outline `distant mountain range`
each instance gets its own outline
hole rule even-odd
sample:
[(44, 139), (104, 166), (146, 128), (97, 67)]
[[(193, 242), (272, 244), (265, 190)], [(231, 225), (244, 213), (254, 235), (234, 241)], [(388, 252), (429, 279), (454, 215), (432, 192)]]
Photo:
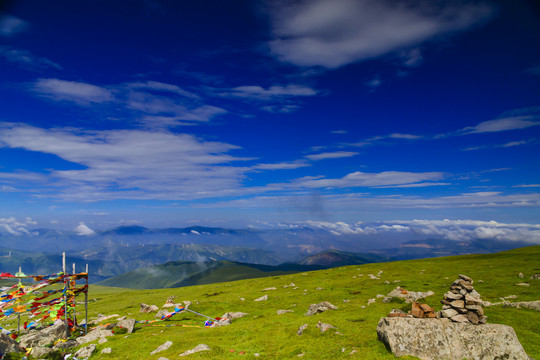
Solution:
[(144, 289), (170, 288), (205, 284), (253, 278), (281, 275), (322, 269), (322, 266), (291, 264), (285, 264), (276, 266), (251, 264), (226, 261), (208, 261), (206, 262), (170, 262), (160, 265), (151, 266), (137, 269), (133, 271), (101, 281), (97, 285), (131, 288)]
[[(483, 239), (460, 241), (433, 239), (418, 239), (403, 241), (367, 238), (356, 234), (337, 234), (327, 230), (302, 227), (291, 229), (232, 229), (195, 226), (183, 228), (152, 229), (141, 226), (122, 226), (85, 236), (49, 229), (35, 229), (26, 234), (0, 234), (0, 271), (15, 273), (20, 266), (26, 274), (49, 274), (61, 271), (61, 252), (67, 252), (68, 272), (74, 263), (79, 273), (88, 263), (91, 283), (98, 282), (139, 269), (172, 262), (183, 262), (202, 263), (228, 261), (247, 264), (251, 266), (264, 265), (281, 266), (280, 264), (329, 267), (385, 261), (469, 254), (492, 253), (529, 245), (524, 242)], [(220, 278), (212, 274), (211, 279)], [(169, 285), (178, 283), (168, 281)]]

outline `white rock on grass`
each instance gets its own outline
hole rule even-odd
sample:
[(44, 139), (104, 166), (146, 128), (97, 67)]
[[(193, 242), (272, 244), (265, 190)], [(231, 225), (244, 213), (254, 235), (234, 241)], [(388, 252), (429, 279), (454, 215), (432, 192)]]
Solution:
[(271, 288), (266, 288), (261, 291), (266, 291), (277, 290), (277, 288), (275, 287), (269, 287)]
[(78, 350), (75, 354), (75, 358), (77, 358), (86, 359), (90, 357), (94, 351), (96, 347), (96, 345), (95, 344), (91, 344), (91, 345), (84, 347)]
[(266, 295), (263, 296), (254, 300), (255, 301), (264, 301), (268, 300), (268, 296)]
[(190, 350), (188, 350), (178, 356), (185, 356), (193, 354), (198, 352), (205, 351), (210, 351), (212, 350), (208, 345), (204, 344), (199, 344), (194, 348)]
[(523, 286), (527, 287), (531, 285), (527, 283), (518, 283), (515, 285), (519, 286)]
[(277, 315), (281, 315), (287, 313), (291, 313), (295, 311), (292, 310), (277, 310)]
[(172, 346), (173, 343), (171, 341), (167, 341), (161, 345), (149, 354), (152, 355), (153, 355), (159, 352), (164, 351), (168, 349)]
[(112, 351), (113, 350), (109, 347), (105, 348), (101, 351), (101, 354), (110, 354)]

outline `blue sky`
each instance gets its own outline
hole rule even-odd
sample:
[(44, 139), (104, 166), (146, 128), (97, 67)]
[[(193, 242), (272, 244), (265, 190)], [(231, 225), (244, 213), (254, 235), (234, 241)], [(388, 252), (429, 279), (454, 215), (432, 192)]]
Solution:
[(266, 226), (270, 224), (307, 222), (314, 224), (427, 221), (473, 221), (530, 225), (540, 240), (540, 8), (535, 1), (391, 1), (387, 0), (225, 1), (10, 1), (0, 15), (0, 226), (75, 228), (81, 222), (90, 228), (103, 228), (132, 223), (154, 226), (212, 225), (217, 226)]

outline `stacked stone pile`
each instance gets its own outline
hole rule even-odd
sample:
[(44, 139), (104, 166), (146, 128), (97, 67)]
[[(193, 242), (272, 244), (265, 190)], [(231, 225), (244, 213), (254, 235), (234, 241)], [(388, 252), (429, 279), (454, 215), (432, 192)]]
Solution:
[(442, 318), (447, 318), (454, 322), (465, 323), (471, 323), (477, 325), (486, 323), (486, 317), (483, 310), (480, 295), (473, 287), (473, 281), (470, 277), (463, 275), (459, 275), (459, 278), (452, 283), (449, 291), (445, 293), (444, 298), (441, 302), (444, 305), (438, 315)]

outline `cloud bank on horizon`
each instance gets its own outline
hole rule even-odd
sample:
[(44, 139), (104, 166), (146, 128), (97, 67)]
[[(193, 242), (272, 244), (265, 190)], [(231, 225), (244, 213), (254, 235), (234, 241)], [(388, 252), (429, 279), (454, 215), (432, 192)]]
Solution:
[[(31, 0), (22, 0), (0, 15), (0, 62), (5, 75), (0, 86), (0, 227), (10, 233), (23, 233), (29, 223), (13, 220), (30, 217), (39, 223), (74, 229), (81, 235), (92, 235), (93, 229), (128, 222), (145, 222), (168, 227), (195, 223), (247, 225), (258, 221), (345, 224), (385, 222), (376, 231), (398, 231), (402, 225), (411, 233), (430, 232), (428, 225), (391, 223), (397, 219), (477, 219), (482, 225), (440, 223), (433, 234), (447, 238), (490, 237), (534, 239), (540, 212), (540, 165), (535, 154), (540, 153), (540, 63), (540, 20), (528, 6), (493, 0), (461, 2), (445, 1), (336, 0), (204, 2), (194, 4), (161, 2), (80, 4), (65, 0), (27, 10)], [(489, 226), (491, 220), (504, 224), (531, 224), (527, 231), (513, 226)], [(510, 59), (499, 57), (501, 53), (514, 54)]]

